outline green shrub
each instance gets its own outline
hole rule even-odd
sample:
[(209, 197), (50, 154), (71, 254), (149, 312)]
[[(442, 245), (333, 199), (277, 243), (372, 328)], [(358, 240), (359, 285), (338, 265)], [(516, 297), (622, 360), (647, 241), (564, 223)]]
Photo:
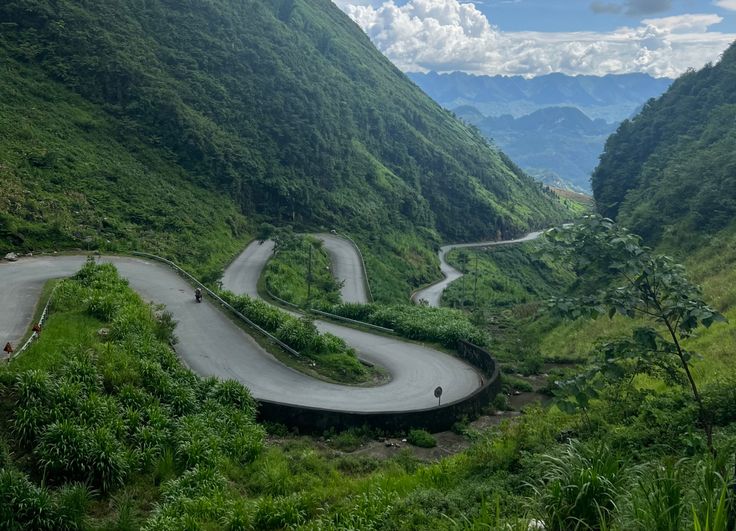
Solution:
[(0, 468), (0, 529), (19, 531), (24, 529), (45, 530), (54, 530), (59, 528), (62, 524), (55, 505), (50, 494), (47, 489), (35, 486), (24, 474), (7, 468)]
[(257, 406), (248, 389), (237, 381), (231, 380), (217, 382), (210, 391), (210, 396), (223, 406), (229, 406), (254, 415)]
[(565, 445), (560, 455), (543, 455), (540, 465), (540, 484), (535, 487), (535, 503), (546, 526), (551, 531), (566, 531), (570, 529), (599, 529), (609, 523), (616, 506), (617, 499), (625, 489), (627, 481), (626, 468), (622, 460), (603, 443), (587, 446), (574, 441)]
[(508, 397), (505, 393), (502, 392), (497, 394), (494, 398), (492, 402), (493, 408), (497, 411), (506, 411), (510, 410), (510, 406), (509, 402)]
[(409, 443), (415, 446), (426, 448), (434, 448), (437, 444), (436, 439), (431, 434), (424, 430), (418, 429), (414, 429), (409, 432), (407, 439)]
[(374, 458), (366, 456), (361, 456), (345, 455), (337, 459), (336, 463), (337, 469), (346, 474), (355, 475), (365, 475), (375, 471), (379, 468), (379, 462)]
[(105, 492), (122, 485), (129, 468), (127, 457), (119, 441), (105, 428), (91, 429), (69, 420), (64, 420), (50, 425), (42, 435), (34, 451), (42, 468), (56, 483), (67, 480), (89, 482)]
[(456, 348), (460, 340), (465, 340), (480, 346), (488, 345), (488, 337), (484, 332), (471, 323), (466, 314), (460, 311), (446, 308), (434, 308), (410, 305), (400, 305), (386, 306), (378, 304), (361, 305), (357, 304), (340, 304), (321, 308), (326, 311), (345, 317), (392, 329), (397, 333), (409, 339), (428, 341), (439, 343), (449, 348)]
[(360, 363), (354, 351), (341, 339), (329, 333), (320, 334), (311, 319), (305, 317), (297, 318), (262, 301), (245, 296), (236, 296), (229, 292), (225, 292), (221, 295), (240, 312), (255, 323), (271, 333), (287, 345), (313, 361), (315, 370), (333, 379), (353, 383), (365, 381), (369, 374), (367, 369)]
[(306, 521), (307, 511), (309, 503), (300, 495), (293, 494), (288, 496), (276, 497), (267, 496), (260, 498), (256, 505), (253, 523), (255, 528), (265, 530), (291, 528), (298, 527)]
[(89, 507), (92, 502), (94, 494), (87, 485), (80, 483), (72, 483), (63, 486), (57, 493), (58, 512), (59, 518), (64, 524), (65, 529), (71, 529), (80, 530), (89, 528), (87, 514)]

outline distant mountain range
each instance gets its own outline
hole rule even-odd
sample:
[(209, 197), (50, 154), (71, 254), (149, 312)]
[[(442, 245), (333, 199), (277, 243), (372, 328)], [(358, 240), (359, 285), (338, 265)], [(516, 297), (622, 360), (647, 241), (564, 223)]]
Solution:
[(656, 78), (643, 74), (610, 75), (601, 77), (554, 74), (528, 79), (522, 77), (478, 76), (458, 72), (449, 74), (408, 74), (411, 79), (436, 101), (465, 121), (477, 127), (487, 137), (492, 140), (526, 171), (546, 184), (590, 194), (590, 176), (597, 163), (607, 137), (616, 130), (620, 122), (638, 112), (649, 99), (660, 95), (673, 83), (671, 79)]
[(558, 73), (527, 79), (520, 76), (480, 76), (459, 72), (446, 74), (424, 73), (408, 73), (409, 77), (432, 98), (446, 108), (451, 109), (470, 104), (486, 116), (498, 116), (509, 114), (515, 117), (524, 116), (542, 108), (557, 106), (574, 106), (593, 119), (599, 118), (616, 123), (633, 116), (649, 98), (660, 96), (673, 82), (669, 78), (654, 78), (648, 75), (636, 73), (632, 74), (599, 76), (570, 76)]
[(551, 186), (590, 194), (590, 175), (596, 166), (606, 138), (616, 130), (616, 125), (601, 119), (592, 120), (576, 107), (547, 107), (518, 118), (508, 114), (497, 117), (484, 117), (475, 107), (463, 106), (455, 109), (456, 115), (471, 124), (477, 126), (482, 133), (496, 143), (518, 164), (534, 177)]

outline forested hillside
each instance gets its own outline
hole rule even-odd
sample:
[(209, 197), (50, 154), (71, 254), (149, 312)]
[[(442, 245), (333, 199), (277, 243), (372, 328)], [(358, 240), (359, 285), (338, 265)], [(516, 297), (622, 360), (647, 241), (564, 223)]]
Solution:
[(689, 72), (676, 81), (668, 92), (659, 99), (650, 101), (638, 116), (622, 124), (614, 135), (609, 138), (599, 166), (593, 175), (592, 184), (599, 210), (606, 216), (614, 217), (653, 243), (661, 241), (681, 244), (689, 241), (694, 234), (714, 233), (732, 223), (736, 214), (736, 45), (731, 45), (717, 65), (709, 65), (697, 72)]
[(52, 241), (65, 246), (142, 246), (176, 255), (230, 253), (260, 220), (303, 227), (338, 227), (362, 236), (410, 234), (410, 242), (427, 242), (437, 238), (460, 240), (519, 233), (557, 218), (560, 210), (553, 198), (480, 137), (430, 100), (382, 55), (352, 21), (327, 0), (112, 1), (24, 0), (0, 4), (0, 57), (5, 68), (0, 79), (0, 150), (3, 191), (0, 225), (0, 250), (45, 247)]

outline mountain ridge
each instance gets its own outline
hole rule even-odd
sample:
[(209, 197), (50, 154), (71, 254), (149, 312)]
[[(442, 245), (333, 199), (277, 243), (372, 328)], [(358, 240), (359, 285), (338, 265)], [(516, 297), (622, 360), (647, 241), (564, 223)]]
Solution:
[(518, 117), (547, 106), (576, 106), (592, 119), (600, 118), (616, 122), (629, 118), (642, 103), (653, 97), (660, 95), (673, 81), (667, 78), (654, 78), (646, 74), (639, 73), (598, 76), (585, 75), (573, 76), (557, 73), (529, 78), (518, 76), (495, 76), (477, 75), (460, 72), (444, 73), (408, 73), (409, 77), (434, 99), (447, 108), (452, 109), (465, 104), (474, 106), (487, 116), (509, 114)]
[(590, 177), (598, 162), (598, 157), (608, 136), (615, 131), (616, 125), (608, 123), (601, 119), (592, 120), (576, 107), (545, 107), (523, 116), (516, 118), (510, 114), (486, 117), (472, 106), (464, 106), (454, 111), (460, 118), (477, 127), (486, 136), (490, 138), (528, 173), (544, 183), (578, 192), (591, 194)]
[(736, 217), (736, 90), (736, 43), (724, 52), (720, 62), (682, 75), (663, 96), (649, 102), (637, 116), (622, 123), (615, 134), (608, 139), (600, 164), (593, 175), (592, 184), (599, 210), (604, 215), (614, 217), (653, 243), (666, 242), (676, 247), (696, 243), (704, 236), (728, 227)]
[[(30, 249), (49, 245), (43, 227), (56, 226), (64, 245), (112, 246), (122, 241), (126, 247), (150, 233), (145, 249), (161, 250), (155, 239), (171, 240), (167, 250), (183, 256), (187, 247), (205, 248), (206, 232), (190, 228), (198, 213), (185, 212), (200, 194), (217, 211), (232, 210), (231, 221), (219, 220), (218, 238), (245, 238), (259, 221), (311, 228), (342, 228), (365, 240), (372, 238), (403, 258), (414, 257), (420, 268), (408, 282), (419, 282), (431, 274), (429, 246), (439, 239), (458, 240), (517, 234), (560, 218), (563, 212), (555, 200), (484, 139), (429, 99), (374, 47), (366, 35), (329, 0), (261, 0), (178, 3), (167, 0), (79, 3), (68, 0), (9, 1), (0, 6), (0, 48), (11, 73), (0, 85), (13, 105), (0, 133), (6, 139), (7, 179), (13, 183), (13, 205), (0, 237), (4, 248)], [(141, 205), (122, 202), (109, 214), (104, 203), (119, 195), (120, 181), (145, 188), (156, 187), (149, 166), (168, 179), (182, 197), (165, 213), (152, 197), (145, 213), (130, 214)], [(45, 128), (43, 115), (29, 118), (30, 109), (42, 107), (67, 138), (65, 143)], [(57, 202), (58, 209), (40, 209), (29, 202), (22, 189), (30, 190), (40, 201)], [(34, 154), (23, 154), (29, 138), (44, 138)], [(43, 94), (22, 89), (22, 79), (34, 78)], [(90, 142), (111, 142), (90, 158)], [(29, 125), (22, 134), (12, 126), (21, 119)], [(137, 159), (135, 170), (119, 162), (130, 157)], [(77, 162), (67, 160), (72, 144), (79, 155)], [(172, 217), (189, 219), (167, 229)], [(88, 112), (84, 119), (77, 116), (82, 104)]]

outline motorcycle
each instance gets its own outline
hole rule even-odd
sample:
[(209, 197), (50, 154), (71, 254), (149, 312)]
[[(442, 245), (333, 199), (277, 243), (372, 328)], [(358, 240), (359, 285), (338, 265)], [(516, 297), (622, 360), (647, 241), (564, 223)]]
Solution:
[(195, 290), (195, 299), (197, 303), (201, 303), (202, 301), (202, 292), (199, 288)]

